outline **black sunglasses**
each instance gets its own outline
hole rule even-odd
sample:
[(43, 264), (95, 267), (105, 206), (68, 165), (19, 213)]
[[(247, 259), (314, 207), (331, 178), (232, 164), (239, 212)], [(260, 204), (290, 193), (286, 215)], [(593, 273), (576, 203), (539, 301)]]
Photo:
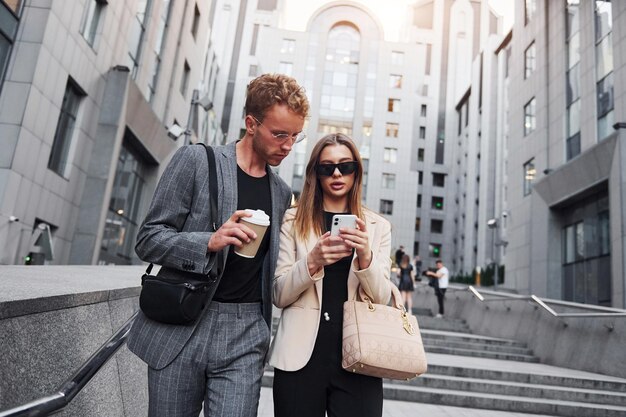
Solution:
[(336, 164), (318, 164), (316, 167), (316, 171), (319, 176), (332, 176), (335, 171), (335, 169), (339, 169), (339, 171), (342, 175), (353, 174), (357, 169), (358, 165), (357, 161), (349, 161)]

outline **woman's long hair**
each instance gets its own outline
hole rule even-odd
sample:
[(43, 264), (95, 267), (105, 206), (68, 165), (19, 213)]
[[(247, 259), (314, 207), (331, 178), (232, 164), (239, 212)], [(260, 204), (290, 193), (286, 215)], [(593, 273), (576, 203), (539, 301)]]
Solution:
[(320, 155), (325, 147), (331, 145), (344, 145), (351, 151), (353, 158), (357, 163), (357, 169), (354, 173), (348, 175), (354, 175), (354, 181), (353, 186), (348, 195), (348, 212), (363, 219), (363, 207), (361, 202), (363, 173), (363, 168), (360, 154), (355, 144), (349, 136), (339, 133), (324, 136), (318, 141), (312, 150), (306, 169), (304, 186), (297, 204), (297, 210), (294, 222), (294, 228), (297, 238), (307, 239), (311, 230), (318, 236), (323, 234), (326, 228), (325, 224), (322, 189), (316, 173), (316, 168), (319, 163)]

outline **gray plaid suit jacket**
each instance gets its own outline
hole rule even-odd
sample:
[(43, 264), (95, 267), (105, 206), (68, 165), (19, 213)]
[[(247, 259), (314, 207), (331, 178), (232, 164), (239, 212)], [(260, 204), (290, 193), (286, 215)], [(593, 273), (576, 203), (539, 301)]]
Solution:
[[(208, 170), (206, 152), (203, 146), (185, 146), (178, 149), (159, 180), (149, 210), (137, 236), (136, 252), (141, 260), (181, 271), (181, 280), (187, 271), (207, 275), (217, 260), (216, 253), (207, 253), (208, 242), (213, 233), (209, 220), (211, 215), (219, 227), (237, 210), (237, 167), (235, 142), (226, 145), (214, 148), (218, 181), (218, 214), (210, 214)], [(148, 319), (140, 311), (133, 325), (128, 338), (128, 348), (154, 369), (163, 369), (177, 357), (204, 316), (191, 325), (168, 325)], [(280, 227), (285, 210), (290, 206), (291, 191), (287, 184), (268, 167), (272, 206), (272, 215), (270, 247), (262, 268), (262, 300), (264, 317), (271, 329), (271, 288), (279, 249)], [(224, 250), (224, 261), (228, 250), (227, 246)]]

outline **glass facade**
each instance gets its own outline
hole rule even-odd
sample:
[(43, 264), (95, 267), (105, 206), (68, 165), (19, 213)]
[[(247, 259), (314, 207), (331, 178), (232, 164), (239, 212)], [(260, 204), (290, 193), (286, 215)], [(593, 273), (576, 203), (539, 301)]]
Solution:
[(604, 190), (562, 209), (559, 213), (564, 225), (561, 235), (562, 245), (562, 296), (564, 300), (606, 306), (611, 306), (611, 265), (608, 192)]
[(152, 75), (148, 85), (148, 101), (151, 101), (154, 95), (157, 85), (159, 77), (164, 43), (167, 33), (171, 4), (170, 0), (162, 0), (161, 4), (160, 15), (158, 23), (157, 32), (155, 39), (154, 52), (154, 59)]
[(54, 141), (52, 146), (48, 164), (49, 169), (64, 177), (68, 177), (70, 163), (69, 159), (74, 129), (76, 122), (79, 105), (83, 94), (73, 81), (69, 80), (66, 87), (54, 137)]
[(612, 32), (612, 5), (610, 0), (596, 0), (594, 13), (595, 19), (596, 68), (596, 83), (597, 109), (596, 107), (598, 121), (597, 132), (597, 139), (601, 140), (607, 137), (612, 131), (611, 127), (614, 123), (613, 110), (614, 105), (613, 92), (613, 55)]
[(566, 23), (566, 66), (566, 160), (569, 160), (580, 154), (581, 150), (580, 141), (580, 113), (581, 111), (580, 100), (580, 11), (579, 0), (568, 0), (566, 7), (566, 14), (567, 18)]
[(524, 107), (524, 136), (528, 135), (535, 130), (536, 126), (536, 99), (532, 98)]
[(536, 170), (534, 164), (534, 160), (531, 160), (525, 164), (523, 168), (524, 173), (523, 182), (523, 195), (526, 196), (530, 194), (532, 190), (532, 184), (536, 176)]
[(141, 220), (139, 211), (142, 193), (145, 183), (145, 165), (139, 156), (129, 145), (128, 139), (129, 131), (128, 130), (119, 155), (105, 226), (101, 243), (99, 262), (103, 264), (132, 264), (140, 262), (134, 252), (134, 248), (138, 226)]
[(535, 71), (536, 67), (536, 48), (534, 40), (528, 47), (525, 51), (524, 58), (524, 77), (525, 79), (529, 78), (531, 74)]

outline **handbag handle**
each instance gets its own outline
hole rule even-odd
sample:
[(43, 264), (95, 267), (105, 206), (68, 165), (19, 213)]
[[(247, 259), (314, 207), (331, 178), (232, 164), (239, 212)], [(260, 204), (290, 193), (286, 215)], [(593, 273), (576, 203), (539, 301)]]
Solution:
[[(391, 306), (403, 312), (406, 312), (399, 289), (396, 286), (396, 285), (390, 282), (392, 297), (392, 302)], [(374, 308), (373, 306), (373, 302), (369, 296), (365, 292), (362, 286), (360, 284), (357, 291), (358, 295), (358, 298), (362, 301), (366, 302), (370, 305), (370, 309)]]
[[(391, 307), (396, 308), (400, 314), (402, 321), (404, 330), (411, 335), (415, 335), (415, 329), (412, 323), (410, 322), (409, 317), (410, 312), (407, 312), (402, 301), (401, 295), (398, 289), (394, 283), (390, 283), (392, 296), (392, 303)], [(368, 303), (368, 309), (372, 312), (376, 310), (376, 305), (372, 301), (365, 293), (362, 286), (359, 285), (358, 290), (358, 297), (364, 302)]]

